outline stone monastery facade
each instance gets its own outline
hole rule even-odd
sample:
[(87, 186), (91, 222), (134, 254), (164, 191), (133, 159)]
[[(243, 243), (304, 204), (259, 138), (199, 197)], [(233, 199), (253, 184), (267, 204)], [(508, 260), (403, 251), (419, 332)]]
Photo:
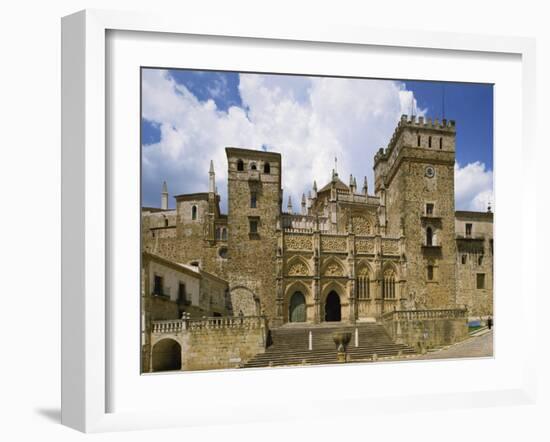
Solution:
[[(214, 166), (210, 167), (208, 192), (175, 196), (176, 208), (169, 211), (167, 186), (163, 186), (160, 208), (142, 208), (142, 243), (144, 253), (180, 264), (195, 266), (227, 283), (224, 310), (216, 315), (266, 316), (272, 328), (290, 322), (320, 323), (327, 321), (359, 322), (378, 321), (384, 313), (395, 310), (437, 309), (467, 306), (469, 317), (492, 316), (493, 250), (493, 213), (454, 211), (455, 121), (409, 118), (403, 115), (387, 147), (379, 150), (374, 159), (374, 183), (370, 189), (366, 177), (358, 188), (356, 177), (350, 176), (346, 185), (335, 169), (329, 182), (318, 188), (315, 181), (309, 195), (303, 197), (296, 211), (289, 200), (283, 211), (281, 155), (277, 153), (226, 147), (228, 174), (228, 214), (221, 213), (219, 196), (216, 191)], [(206, 317), (213, 311), (204, 311)]]

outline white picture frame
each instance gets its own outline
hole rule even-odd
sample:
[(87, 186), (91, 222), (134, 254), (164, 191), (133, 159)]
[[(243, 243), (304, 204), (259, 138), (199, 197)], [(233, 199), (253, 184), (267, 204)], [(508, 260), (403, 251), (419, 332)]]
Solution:
[[(516, 111), (521, 117), (521, 154), (524, 175), (533, 169), (535, 142), (535, 40), (525, 38), (405, 31), (398, 32), (310, 23), (307, 27), (294, 27), (277, 23), (270, 27), (258, 26), (253, 23), (210, 23), (205, 20), (137, 13), (87, 10), (63, 18), (62, 23), (62, 406), (62, 423), (83, 432), (93, 432), (195, 425), (208, 425), (210, 417), (202, 415), (199, 406), (196, 414), (185, 414), (169, 407), (158, 407), (155, 412), (108, 412), (108, 397), (111, 387), (108, 374), (110, 351), (108, 339), (110, 316), (107, 288), (109, 279), (110, 199), (108, 181), (108, 161), (106, 123), (109, 113), (106, 96), (108, 89), (106, 78), (106, 33), (112, 31), (214, 36), (232, 38), (327, 44), (376, 46), (381, 49), (393, 47), (461, 52), (511, 54), (521, 57), (522, 88), (521, 109)], [(455, 394), (400, 395), (398, 391), (389, 390), (387, 396), (374, 400), (343, 397), (338, 403), (338, 413), (368, 414), (374, 410), (399, 411), (413, 405), (425, 409), (462, 408), (470, 406), (473, 398), (482, 406), (535, 403), (536, 373), (535, 338), (535, 320), (524, 325), (525, 351), (521, 356), (524, 370), (520, 383), (499, 389), (477, 390)], [(264, 403), (240, 404), (238, 409), (251, 411), (235, 421), (241, 422), (293, 418), (298, 412), (291, 405), (286, 409), (269, 407), (267, 397)], [(518, 191), (522, 199), (521, 222), (535, 218), (536, 192), (522, 188)], [(536, 288), (534, 278), (521, 278), (521, 306), (536, 305)], [(334, 415), (335, 409), (324, 408), (322, 401), (311, 399), (312, 407), (301, 414), (305, 417)], [(526, 272), (527, 255), (534, 254), (534, 241), (523, 241), (521, 248), (522, 272)]]

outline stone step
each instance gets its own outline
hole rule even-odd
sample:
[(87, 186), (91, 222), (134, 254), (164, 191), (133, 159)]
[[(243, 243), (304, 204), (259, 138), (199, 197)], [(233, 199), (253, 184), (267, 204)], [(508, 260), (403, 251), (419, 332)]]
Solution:
[[(328, 325), (324, 324), (320, 326), (308, 326), (300, 327), (296, 326), (279, 328), (271, 330), (271, 344), (265, 352), (257, 355), (246, 363), (244, 367), (265, 367), (270, 366), (328, 364), (337, 363), (337, 357), (336, 346), (333, 340), (333, 333), (338, 332), (350, 332), (352, 337), (347, 349), (348, 361), (372, 361), (374, 353), (379, 357), (388, 357), (401, 355), (416, 354), (415, 350), (405, 345), (394, 343), (384, 328), (381, 324), (369, 324), (353, 326), (339, 325)], [(309, 351), (309, 331), (312, 331), (312, 339), (313, 349)], [(355, 348), (355, 331), (357, 327), (359, 345)]]

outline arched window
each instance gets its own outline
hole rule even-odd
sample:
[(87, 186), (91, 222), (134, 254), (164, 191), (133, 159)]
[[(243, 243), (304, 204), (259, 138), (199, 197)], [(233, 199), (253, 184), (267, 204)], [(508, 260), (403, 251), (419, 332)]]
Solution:
[(431, 148), (432, 146), (432, 138), (433, 137), (429, 136), (428, 141), (428, 147)]
[(220, 228), (216, 228), (216, 240), (220, 240), (221, 238), (221, 233), (222, 229)]
[(264, 173), (266, 174), (270, 174), (270, 165), (267, 161), (264, 165)]
[(439, 148), (442, 149), (443, 145), (442, 137), (440, 137), (439, 142)]
[(222, 230), (221, 239), (225, 241), (226, 239), (227, 241), (227, 228), (223, 228)]
[(426, 245), (428, 246), (432, 246), (433, 244), (433, 232), (431, 227), (427, 227), (426, 232)]
[(250, 170), (257, 170), (257, 167), (255, 163), (252, 163), (250, 168), (252, 169)]
[(357, 288), (358, 298), (361, 299), (368, 299), (370, 296), (370, 282), (368, 274), (364, 274), (359, 276), (357, 282), (358, 286)]
[(395, 299), (395, 275), (393, 270), (389, 269), (384, 272), (384, 277), (382, 289), (383, 293), (383, 299)]
[(169, 222), (167, 218), (164, 218), (164, 226), (167, 227), (168, 227)]
[(463, 254), (461, 258), (461, 262), (462, 264), (466, 264), (467, 260), (467, 255), (465, 254)]
[(478, 265), (480, 265), (480, 267), (483, 263), (483, 255), (480, 255), (478, 258)]
[(421, 143), (421, 137), (419, 134), (417, 137), (417, 146), (420, 147)]
[(240, 158), (237, 162), (237, 170), (239, 171), (243, 171), (244, 169), (244, 163)]
[(192, 212), (191, 217), (192, 215), (192, 220), (196, 220), (197, 218), (197, 206), (193, 205), (195, 206), (192, 206)]

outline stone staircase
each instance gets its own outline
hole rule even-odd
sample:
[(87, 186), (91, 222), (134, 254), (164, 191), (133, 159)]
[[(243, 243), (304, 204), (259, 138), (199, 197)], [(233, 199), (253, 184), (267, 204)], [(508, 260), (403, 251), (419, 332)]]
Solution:
[[(319, 325), (303, 325), (297, 326), (293, 324), (271, 330), (271, 343), (264, 353), (258, 354), (244, 364), (244, 368), (277, 366), (325, 364), (337, 363), (336, 347), (333, 339), (333, 333), (339, 331), (351, 331), (352, 337), (347, 349), (347, 357), (349, 362), (372, 361), (375, 354), (379, 358), (401, 355), (414, 354), (416, 350), (405, 345), (394, 343), (382, 325), (373, 323), (352, 325), (340, 324), (325, 324)], [(312, 350), (308, 350), (309, 338), (309, 331), (312, 331)], [(355, 347), (355, 328), (358, 328), (358, 346)]]

